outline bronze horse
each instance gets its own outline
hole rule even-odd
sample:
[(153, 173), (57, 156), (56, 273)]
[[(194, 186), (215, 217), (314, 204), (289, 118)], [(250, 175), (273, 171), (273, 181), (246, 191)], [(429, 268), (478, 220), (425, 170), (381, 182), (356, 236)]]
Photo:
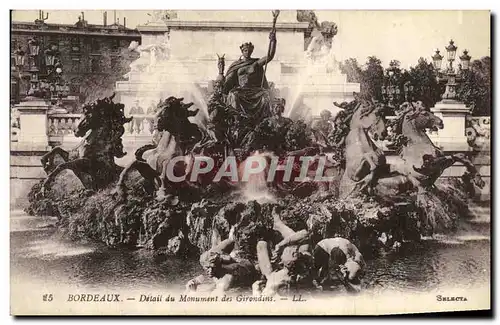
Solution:
[(472, 179), (475, 185), (481, 188), (484, 186), (484, 182), (476, 168), (464, 153), (458, 153), (450, 155), (445, 155), (443, 151), (434, 145), (426, 133), (426, 129), (430, 129), (436, 131), (443, 128), (443, 121), (431, 112), (420, 102), (409, 103), (409, 102), (402, 104), (396, 123), (395, 133), (405, 138), (400, 147), (399, 153), (404, 162), (401, 166), (396, 167), (397, 171), (408, 177), (411, 182), (420, 190), (433, 185), (446, 169), (450, 167), (457, 162), (461, 162), (466, 168), (468, 173), (467, 177)]
[[(85, 137), (80, 145), (72, 151), (68, 152), (58, 147), (42, 157), (42, 164), (45, 170), (49, 173), (41, 188), (40, 192), (41, 196), (48, 190), (58, 174), (67, 169), (72, 170), (86, 187), (96, 190), (101, 189), (116, 181), (122, 168), (114, 163), (114, 158), (124, 157), (123, 146), (121, 137), (125, 131), (123, 125), (131, 121), (133, 117), (125, 118), (123, 104), (113, 102), (114, 95), (108, 98), (100, 99), (83, 107), (84, 114), (75, 131), (75, 137)], [(65, 162), (55, 165), (58, 155)]]
[(375, 140), (382, 140), (387, 134), (384, 115), (385, 113), (385, 107), (376, 103), (370, 99), (362, 98), (355, 93), (355, 100), (350, 103), (345, 103), (339, 107), (346, 108), (336, 118), (335, 123), (338, 127), (342, 124), (343, 128), (337, 128), (341, 136), (334, 137), (338, 146), (344, 147), (345, 157), (345, 169), (340, 184), (339, 195), (342, 200), (354, 193), (358, 193), (366, 189), (370, 190), (376, 185), (386, 165), (386, 161), (384, 153), (372, 140), (372, 135)]
[[(177, 157), (193, 157), (190, 153), (194, 146), (201, 141), (203, 135), (198, 126), (188, 120), (188, 117), (197, 115), (198, 110), (192, 111), (188, 110), (194, 103), (183, 103), (183, 98), (170, 97), (164, 101), (160, 101), (158, 105), (159, 110), (157, 114), (157, 130), (160, 134), (160, 138), (155, 145), (147, 145), (141, 148), (136, 151), (136, 159), (123, 170), (116, 186), (116, 192), (122, 200), (127, 197), (127, 188), (126, 181), (130, 173), (134, 170), (138, 171), (142, 177), (158, 186), (157, 198), (161, 200), (167, 198), (167, 190), (174, 185), (168, 180), (167, 173), (168, 171), (167, 166), (171, 161)], [(188, 173), (189, 168), (192, 166), (192, 159), (186, 158), (185, 160), (177, 162), (173, 171), (175, 175)]]

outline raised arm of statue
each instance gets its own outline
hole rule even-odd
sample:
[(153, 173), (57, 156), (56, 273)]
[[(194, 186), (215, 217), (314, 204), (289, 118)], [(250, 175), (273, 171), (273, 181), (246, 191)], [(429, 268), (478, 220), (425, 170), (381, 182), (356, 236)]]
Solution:
[(268, 55), (261, 58), (256, 62), (261, 66), (263, 66), (267, 63), (271, 61), (274, 57), (276, 50), (277, 41), (276, 38), (276, 31), (274, 30), (270, 32), (269, 36), (270, 40), (269, 49)]

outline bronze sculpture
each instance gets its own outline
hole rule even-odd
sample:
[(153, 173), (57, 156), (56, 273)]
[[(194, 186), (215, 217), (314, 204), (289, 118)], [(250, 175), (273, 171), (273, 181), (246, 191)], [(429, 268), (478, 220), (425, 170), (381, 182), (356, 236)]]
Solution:
[(241, 45), (240, 48), (242, 55), (240, 59), (231, 64), (227, 71), (223, 89), (223, 93), (227, 95), (227, 103), (235, 109), (247, 115), (252, 122), (256, 124), (270, 115), (270, 110), (271, 96), (269, 90), (269, 86), (265, 74), (267, 63), (273, 59), (276, 52), (276, 46), (277, 42), (276, 37), (275, 23), (279, 12), (273, 12), (274, 19), (273, 28), (269, 35), (270, 42), (267, 55), (259, 59), (251, 57), (254, 49), (254, 45), (248, 42)]

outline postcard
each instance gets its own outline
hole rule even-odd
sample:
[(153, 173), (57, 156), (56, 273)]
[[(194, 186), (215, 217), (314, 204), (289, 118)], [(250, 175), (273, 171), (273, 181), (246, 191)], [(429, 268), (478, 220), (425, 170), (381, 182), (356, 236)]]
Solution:
[(459, 311), (491, 311), (491, 95), (490, 12), (465, 10), (440, 11), (278, 10), (15, 10), (11, 12), (10, 129), (10, 221), (11, 315), (385, 315)]

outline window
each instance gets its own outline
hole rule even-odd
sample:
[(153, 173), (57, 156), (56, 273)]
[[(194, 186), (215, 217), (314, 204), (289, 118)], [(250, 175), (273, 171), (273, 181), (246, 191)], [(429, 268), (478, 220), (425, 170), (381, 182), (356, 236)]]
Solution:
[(80, 39), (77, 37), (73, 37), (71, 40), (71, 51), (75, 53), (79, 53), (80, 51)]
[(120, 47), (120, 40), (116, 39), (113, 39), (112, 44), (112, 50), (118, 50)]
[(74, 72), (80, 72), (80, 60), (78, 59), (73, 58), (72, 61), (71, 71)]
[(19, 84), (17, 80), (12, 80), (11, 78), (10, 85), (10, 97), (11, 103), (18, 103), (19, 101)]
[(91, 53), (98, 53), (100, 50), (100, 41), (98, 39), (94, 38), (92, 38), (91, 41)]
[(43, 53), (43, 50), (47, 48), (46, 46), (47, 46), (49, 41), (48, 37), (39, 36), (37, 38), (39, 42), (40, 48), (40, 53)]
[(51, 36), (48, 37), (47, 43), (50, 44), (57, 44), (59, 41), (59, 37), (51, 35)]
[(76, 82), (77, 83), (71, 83), (69, 87), (70, 89), (70, 93), (73, 94), (79, 94), (80, 92), (80, 84)]
[(118, 69), (119, 67), (119, 60), (118, 62), (119, 58), (118, 57), (115, 57), (111, 58), (111, 69), (114, 70)]
[(100, 59), (98, 58), (92, 58), (91, 61), (91, 72), (99, 72), (100, 68)]

